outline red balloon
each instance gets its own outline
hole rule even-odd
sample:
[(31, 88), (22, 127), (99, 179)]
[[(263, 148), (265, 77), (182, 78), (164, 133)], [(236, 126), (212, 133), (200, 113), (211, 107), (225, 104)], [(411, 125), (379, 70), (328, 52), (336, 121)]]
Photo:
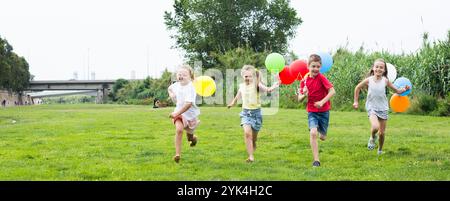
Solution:
[(302, 80), (303, 78), (309, 71), (307, 67), (308, 66), (306, 61), (302, 60), (297, 60), (292, 63), (291, 64), (289, 68), (290, 68), (290, 72), (292, 76), (293, 77), (294, 77), (298, 80)]
[(291, 75), (289, 66), (285, 66), (281, 72), (279, 74), (279, 79), (280, 77), (281, 84), (288, 85), (293, 83), (296, 79), (296, 77), (294, 77)]

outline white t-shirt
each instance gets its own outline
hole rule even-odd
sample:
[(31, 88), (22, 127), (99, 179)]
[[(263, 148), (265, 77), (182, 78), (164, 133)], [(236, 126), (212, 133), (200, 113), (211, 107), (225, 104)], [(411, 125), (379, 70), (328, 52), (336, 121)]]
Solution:
[(181, 115), (187, 120), (191, 120), (195, 118), (200, 114), (200, 110), (199, 109), (196, 105), (196, 94), (195, 89), (192, 83), (193, 82), (190, 82), (186, 85), (182, 85), (178, 82), (176, 82), (168, 87), (172, 90), (176, 97), (176, 108), (175, 106), (174, 112), (178, 111), (183, 108), (186, 102), (191, 102), (192, 106), (185, 112)]

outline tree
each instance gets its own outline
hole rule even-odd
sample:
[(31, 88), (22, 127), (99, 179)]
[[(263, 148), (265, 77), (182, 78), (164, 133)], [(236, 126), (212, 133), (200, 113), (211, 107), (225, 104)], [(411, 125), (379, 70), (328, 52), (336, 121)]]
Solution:
[(222, 54), (229, 50), (247, 46), (251, 47), (256, 52), (261, 52), (266, 51), (273, 52), (286, 53), (288, 45), (287, 41), (295, 35), (297, 26), (301, 24), (301, 19), (297, 16), (297, 12), (289, 6), (290, 0), (253, 0), (249, 1), (233, 0), (175, 0), (173, 7), (174, 9), (173, 13), (166, 11), (164, 16), (167, 29), (175, 32), (170, 36), (176, 40), (175, 47), (180, 48), (186, 51), (186, 56), (191, 62), (197, 60), (202, 61), (205, 67), (210, 67), (216, 64), (217, 60), (210, 54)]
[(111, 97), (113, 101), (117, 101), (117, 97), (119, 90), (123, 88), (123, 87), (129, 83), (129, 81), (125, 79), (120, 79), (116, 80), (116, 81), (113, 86), (112, 92), (110, 93), (110, 97)]
[(230, 50), (227, 51), (222, 54), (217, 54), (219, 55), (214, 54), (211, 56), (216, 57), (217, 57), (218, 64), (216, 67), (223, 70), (228, 69), (238, 69), (242, 68), (245, 64), (256, 66), (254, 67), (260, 68), (264, 66), (265, 57), (266, 57), (268, 53), (266, 51), (258, 53), (256, 53), (252, 48), (246, 47), (242, 47), (244, 48), (238, 48)]
[(13, 52), (13, 47), (5, 40), (0, 37), (0, 87), (9, 91), (20, 92), (28, 88), (29, 83), (30, 79), (29, 66), (27, 62), (24, 58), (19, 56)]
[(11, 88), (10, 79), (9, 80), (11, 68), (9, 64), (9, 58), (11, 54), (12, 48), (7, 41), (3, 40), (0, 36), (0, 88), (10, 89)]

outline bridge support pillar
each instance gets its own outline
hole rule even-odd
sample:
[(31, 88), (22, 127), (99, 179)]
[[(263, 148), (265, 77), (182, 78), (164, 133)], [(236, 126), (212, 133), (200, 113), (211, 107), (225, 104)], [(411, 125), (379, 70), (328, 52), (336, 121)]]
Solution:
[(97, 92), (96, 100), (96, 104), (103, 104), (107, 102), (108, 90), (107, 88), (101, 88), (103, 89), (98, 89)]
[(97, 92), (96, 100), (96, 104), (102, 104), (103, 94), (101, 91), (101, 89), (98, 89)]

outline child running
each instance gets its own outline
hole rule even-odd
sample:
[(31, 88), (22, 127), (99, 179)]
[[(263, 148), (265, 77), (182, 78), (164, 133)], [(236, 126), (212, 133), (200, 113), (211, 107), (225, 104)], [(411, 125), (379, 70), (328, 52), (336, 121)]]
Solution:
[(175, 155), (173, 159), (177, 164), (181, 158), (181, 149), (183, 130), (186, 130), (187, 138), (190, 143), (191, 148), (197, 144), (197, 137), (194, 133), (194, 131), (200, 122), (198, 118), (200, 112), (199, 108), (195, 105), (196, 99), (196, 94), (195, 89), (192, 83), (194, 76), (193, 71), (191, 67), (187, 65), (183, 65), (177, 70), (176, 74), (177, 82), (169, 86), (168, 90), (169, 96), (176, 105), (175, 109), (169, 116), (172, 120), (176, 130), (175, 137)]
[(368, 149), (372, 150), (376, 148), (377, 132), (379, 136), (379, 140), (378, 155), (382, 155), (382, 150), (384, 143), (385, 137), (386, 125), (388, 117), (388, 103), (386, 95), (386, 86), (387, 86), (399, 94), (404, 92), (409, 89), (409, 85), (401, 89), (397, 89), (387, 78), (387, 67), (386, 62), (382, 59), (376, 59), (370, 72), (370, 76), (362, 81), (355, 87), (354, 96), (354, 101), (353, 106), (356, 110), (359, 106), (359, 96), (360, 90), (364, 87), (368, 87), (368, 90), (366, 104), (365, 106), (368, 113), (369, 120), (371, 124), (371, 134), (368, 143)]
[(331, 107), (330, 101), (331, 97), (335, 95), (335, 91), (333, 86), (324, 75), (319, 72), (322, 64), (320, 55), (312, 54), (309, 58), (308, 64), (309, 74), (301, 81), (298, 99), (301, 101), (306, 97), (307, 97), (308, 126), (310, 131), (310, 143), (313, 155), (313, 167), (319, 167), (320, 165), (318, 146), (317, 139), (318, 133), (320, 134), (320, 138), (323, 142), (326, 138), (329, 121), (329, 111)]
[(269, 88), (264, 85), (261, 81), (261, 75), (259, 71), (253, 66), (249, 65), (244, 65), (241, 71), (241, 75), (245, 81), (239, 85), (239, 89), (235, 97), (232, 101), (228, 106), (228, 108), (232, 107), (236, 103), (239, 98), (242, 98), (242, 112), (240, 113), (241, 121), (241, 125), (243, 128), (244, 134), (244, 138), (248, 155), (246, 162), (254, 162), (254, 151), (256, 150), (256, 146), (257, 136), (262, 126), (261, 101), (260, 99), (261, 91), (266, 92), (271, 92), (280, 84), (276, 82)]

